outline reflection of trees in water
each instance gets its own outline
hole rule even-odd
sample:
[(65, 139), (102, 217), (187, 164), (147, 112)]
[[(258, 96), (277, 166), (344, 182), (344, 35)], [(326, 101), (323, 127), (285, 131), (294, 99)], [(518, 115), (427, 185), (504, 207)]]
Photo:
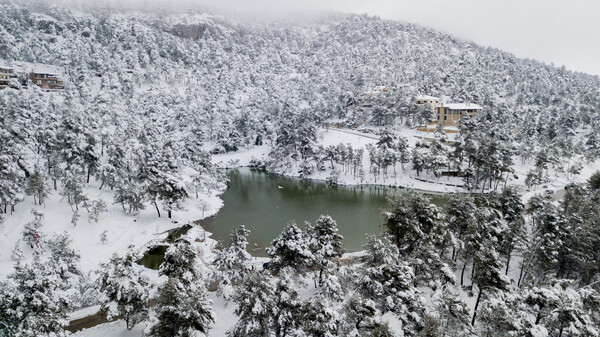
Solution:
[[(313, 222), (322, 214), (329, 214), (337, 221), (349, 249), (359, 249), (364, 242), (364, 233), (369, 232), (380, 232), (380, 225), (383, 221), (379, 214), (389, 208), (387, 199), (406, 192), (410, 190), (384, 186), (368, 185), (342, 186), (329, 186), (325, 182), (295, 179), (266, 173), (262, 171), (245, 168), (227, 171), (230, 181), (228, 190), (223, 196), (224, 206), (215, 217), (205, 219), (200, 222), (206, 230), (214, 234), (213, 239), (222, 239), (226, 245), (231, 228), (244, 224), (251, 232), (247, 249), (254, 256), (265, 256), (265, 247), (270, 245), (272, 239), (279, 235), (289, 221), (294, 220), (302, 229), (305, 220)], [(428, 195), (438, 205), (443, 204), (444, 197)]]

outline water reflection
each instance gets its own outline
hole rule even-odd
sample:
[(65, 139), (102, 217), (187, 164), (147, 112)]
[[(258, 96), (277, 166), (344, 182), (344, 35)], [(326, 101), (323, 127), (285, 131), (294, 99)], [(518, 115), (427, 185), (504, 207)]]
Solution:
[[(227, 172), (230, 179), (229, 187), (223, 196), (224, 206), (216, 216), (200, 223), (213, 234), (213, 238), (226, 241), (231, 229), (240, 225), (244, 225), (251, 230), (249, 250), (255, 255), (263, 256), (265, 247), (283, 230), (289, 221), (294, 221), (302, 228), (306, 221), (314, 222), (321, 214), (328, 214), (335, 219), (344, 238), (344, 246), (349, 251), (360, 250), (365, 242), (366, 233), (381, 233), (380, 225), (383, 221), (380, 213), (389, 206), (386, 199), (400, 193), (405, 193), (405, 190), (380, 186), (329, 186), (323, 182), (302, 180), (278, 176), (247, 168), (242, 168)], [(432, 195), (432, 201), (440, 206), (445, 203), (445, 197)]]

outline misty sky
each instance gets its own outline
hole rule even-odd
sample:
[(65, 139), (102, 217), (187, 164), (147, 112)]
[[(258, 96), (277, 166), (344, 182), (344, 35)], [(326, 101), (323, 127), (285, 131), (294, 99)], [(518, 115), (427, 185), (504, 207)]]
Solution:
[(420, 24), (487, 46), (492, 46), (513, 53), (518, 57), (535, 59), (560, 66), (564, 65), (570, 69), (600, 75), (600, 1), (596, 0), (429, 0), (373, 0), (369, 1), (351, 0), (182, 0), (196, 3), (255, 14), (260, 13), (268, 15), (286, 15), (299, 12), (330, 11), (373, 14), (385, 18)]

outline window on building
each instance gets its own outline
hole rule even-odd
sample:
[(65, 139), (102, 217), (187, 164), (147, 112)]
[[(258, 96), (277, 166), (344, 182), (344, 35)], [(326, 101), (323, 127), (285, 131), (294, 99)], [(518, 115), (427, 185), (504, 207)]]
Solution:
[(56, 84), (56, 81), (55, 80), (51, 80), (50, 79), (49, 84), (54, 85)]

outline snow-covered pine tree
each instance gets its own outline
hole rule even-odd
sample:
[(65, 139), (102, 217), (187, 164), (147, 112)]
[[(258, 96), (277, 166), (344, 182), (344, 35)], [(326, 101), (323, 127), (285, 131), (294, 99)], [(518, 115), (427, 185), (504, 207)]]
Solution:
[(293, 222), (290, 222), (281, 234), (271, 242), (271, 246), (266, 248), (266, 253), (271, 257), (271, 261), (268, 267), (276, 269), (287, 267), (291, 267), (298, 271), (303, 272), (306, 267), (313, 261), (313, 255), (310, 249), (307, 235)]
[(80, 255), (71, 246), (72, 240), (66, 232), (57, 234), (47, 241), (47, 246), (50, 252), (50, 257), (46, 264), (51, 273), (59, 279), (58, 288), (70, 297), (70, 301), (73, 306), (77, 307), (80, 294), (72, 290), (80, 289), (83, 282), (83, 274), (79, 267)]
[(31, 212), (35, 218), (25, 225), (22, 234), (22, 240), (26, 243), (32, 248), (36, 247), (43, 246), (44, 242), (44, 235), (41, 231), (42, 225), (43, 214), (36, 211), (37, 210), (32, 209)]
[(319, 271), (317, 279), (320, 285), (322, 281), (323, 273), (326, 269), (331, 268), (332, 260), (336, 258), (340, 258), (344, 252), (344, 248), (342, 246), (343, 237), (338, 232), (337, 223), (329, 215), (321, 215), (317, 220), (314, 225), (307, 224), (307, 233), (309, 237), (309, 246), (314, 258), (314, 265)]
[(363, 297), (359, 294), (352, 294), (344, 303), (342, 307), (342, 312), (343, 318), (340, 327), (341, 335), (356, 336), (370, 332), (378, 325), (379, 316), (380, 314), (375, 304), (371, 299)]
[(301, 308), (301, 314), (299, 320), (302, 330), (307, 336), (328, 337), (338, 336), (339, 334), (338, 330), (341, 323), (342, 318), (339, 312), (335, 310), (332, 303), (327, 299), (318, 294), (304, 301)]
[(102, 244), (105, 244), (108, 240), (108, 231), (106, 230), (102, 232), (100, 236), (100, 240)]
[(294, 336), (299, 331), (301, 320), (301, 304), (300, 296), (297, 290), (297, 283), (295, 275), (295, 270), (288, 267), (281, 270), (278, 275), (275, 284), (273, 294), (275, 301), (274, 305), (273, 330), (276, 337)]
[(271, 280), (267, 278), (266, 274), (261, 274), (257, 272), (251, 272), (245, 279), (234, 294), (233, 299), (236, 305), (235, 314), (240, 318), (235, 325), (228, 333), (228, 337), (254, 337), (269, 336), (272, 332), (274, 318), (276, 309), (274, 292), (275, 290)]
[(155, 311), (156, 321), (151, 323), (147, 330), (149, 336), (159, 337), (166, 336), (171, 336), (188, 337), (195, 336), (197, 331), (207, 335), (211, 325), (215, 320), (215, 315), (212, 309), (212, 303), (203, 284), (185, 283), (176, 277), (170, 277), (168, 281), (159, 289), (158, 299)]
[(485, 245), (482, 245), (479, 251), (475, 252), (473, 260), (473, 278), (472, 282), (477, 285), (478, 289), (471, 325), (475, 324), (478, 307), (485, 289), (485, 292), (491, 295), (495, 292), (507, 290), (507, 287), (510, 281), (502, 272), (501, 264), (499, 259), (499, 255), (489, 243)]
[(49, 192), (49, 188), (46, 182), (46, 177), (43, 171), (42, 172), (36, 164), (33, 172), (27, 181), (27, 185), (25, 191), (28, 195), (32, 195), (34, 199), (34, 204), (42, 205), (48, 196)]
[(62, 282), (52, 270), (37, 259), (31, 264), (15, 263), (15, 272), (9, 276), (9, 281), (0, 283), (0, 322), (0, 333), (4, 332), (7, 336), (24, 337), (44, 335), (62, 336), (66, 335), (64, 329), (68, 323), (67, 313), (75, 307), (69, 295), (73, 290), (66, 291), (61, 290)]
[(184, 239), (178, 239), (175, 243), (168, 248), (164, 256), (164, 262), (160, 265), (159, 274), (171, 278), (175, 278), (185, 284), (197, 283), (202, 280), (201, 270), (198, 264), (197, 254), (189, 242)]
[(63, 189), (62, 188), (61, 194), (67, 201), (72, 207), (74, 212), (79, 210), (79, 205), (86, 202), (88, 199), (84, 192), (85, 186), (83, 179), (83, 173), (80, 168), (76, 167), (72, 167), (71, 169), (66, 169), (61, 180)]
[(448, 289), (440, 289), (442, 290), (432, 296), (433, 302), (433, 313), (439, 321), (439, 331), (443, 333), (444, 336), (453, 337), (471, 337), (475, 336), (475, 332), (470, 324), (471, 316), (466, 302), (457, 294)]
[(251, 233), (243, 225), (233, 229), (229, 237), (229, 247), (221, 249), (217, 254), (213, 263), (216, 271), (219, 282), (220, 293), (227, 298), (225, 290), (235, 284), (240, 284), (246, 276), (248, 269), (248, 263), (250, 259), (250, 254), (246, 251), (247, 241), (247, 236)]
[(129, 331), (138, 323), (146, 319), (148, 315), (149, 281), (147, 277), (142, 274), (142, 268), (135, 263), (132, 253), (120, 258), (117, 254), (113, 255), (108, 263), (101, 264), (97, 286), (103, 296), (101, 300), (101, 309), (109, 318), (123, 315)]

